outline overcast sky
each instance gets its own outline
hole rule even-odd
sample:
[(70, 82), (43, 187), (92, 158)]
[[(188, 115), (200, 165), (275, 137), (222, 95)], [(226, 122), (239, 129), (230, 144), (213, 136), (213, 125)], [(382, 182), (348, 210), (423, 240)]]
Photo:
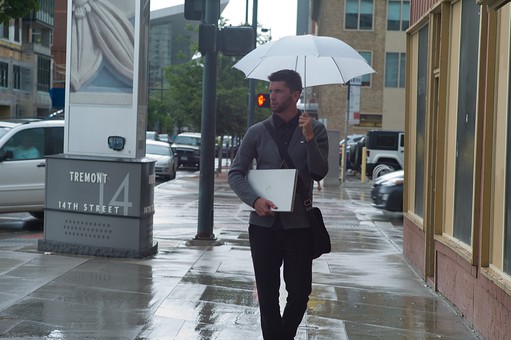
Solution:
[[(258, 0), (258, 22), (265, 28), (271, 29), (272, 39), (276, 40), (284, 36), (291, 35), (296, 35), (297, 0)], [(244, 23), (246, 15), (246, 4), (247, 0), (231, 0), (221, 15), (230, 21), (227, 22), (234, 26)], [(184, 3), (184, 0), (151, 0), (151, 11)], [(248, 0), (249, 6), (249, 11), (248, 20), (251, 25), (252, 13), (253, 0)]]

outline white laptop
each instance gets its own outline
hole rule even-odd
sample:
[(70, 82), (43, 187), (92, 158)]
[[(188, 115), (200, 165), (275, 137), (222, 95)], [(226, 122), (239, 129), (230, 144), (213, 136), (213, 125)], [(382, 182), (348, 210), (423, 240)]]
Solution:
[[(297, 179), (298, 174), (296, 169), (258, 169), (256, 170), (249, 170), (247, 176), (247, 180), (252, 189), (260, 196), (273, 202), (277, 207), (274, 211), (283, 212), (292, 212), (294, 203)], [(245, 210), (254, 210), (251, 206), (245, 205)]]

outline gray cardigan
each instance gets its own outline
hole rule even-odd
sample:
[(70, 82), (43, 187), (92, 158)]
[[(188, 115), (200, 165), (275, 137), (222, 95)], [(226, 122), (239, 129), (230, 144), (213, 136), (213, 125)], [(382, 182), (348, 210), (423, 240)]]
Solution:
[[(255, 160), (257, 169), (273, 169), (286, 168), (285, 162), (280, 156), (278, 148), (265, 126), (260, 122), (248, 128), (228, 173), (228, 181), (232, 189), (243, 202), (251, 206), (259, 196), (251, 189), (246, 180), (246, 175)], [(313, 120), (314, 139), (307, 144), (301, 130), (298, 126), (292, 135), (287, 151), (295, 166), (301, 179), (308, 189), (309, 197), (312, 201), (313, 180), (322, 180), (328, 172), (328, 137), (324, 125), (316, 120)], [(293, 212), (278, 212), (284, 229), (311, 227), (302, 201), (296, 195)], [(275, 217), (266, 216), (262, 217), (251, 211), (249, 223), (270, 228), (274, 224)], [(272, 116), (267, 119), (274, 128)]]

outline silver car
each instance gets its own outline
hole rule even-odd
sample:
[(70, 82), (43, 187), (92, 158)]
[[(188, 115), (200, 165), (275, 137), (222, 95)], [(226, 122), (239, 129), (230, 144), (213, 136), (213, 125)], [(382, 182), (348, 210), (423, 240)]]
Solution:
[(175, 178), (177, 170), (178, 164), (169, 143), (157, 141), (150, 140), (146, 140), (146, 157), (156, 161), (155, 166), (155, 172), (156, 176), (164, 178), (166, 180), (170, 180)]
[(26, 120), (24, 121), (12, 121), (0, 122), (0, 213), (11, 212), (28, 212), (39, 218), (43, 217), (45, 186), (45, 156), (62, 153), (64, 142), (64, 120)]

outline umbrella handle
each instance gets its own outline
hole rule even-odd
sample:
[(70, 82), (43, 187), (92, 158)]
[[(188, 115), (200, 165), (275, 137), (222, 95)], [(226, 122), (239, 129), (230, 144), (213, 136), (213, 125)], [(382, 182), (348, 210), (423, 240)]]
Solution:
[(306, 69), (307, 61), (306, 63), (307, 56), (304, 56), (304, 92), (304, 109), (305, 113), (307, 109), (306, 102), (307, 104), (307, 100), (306, 83)]

